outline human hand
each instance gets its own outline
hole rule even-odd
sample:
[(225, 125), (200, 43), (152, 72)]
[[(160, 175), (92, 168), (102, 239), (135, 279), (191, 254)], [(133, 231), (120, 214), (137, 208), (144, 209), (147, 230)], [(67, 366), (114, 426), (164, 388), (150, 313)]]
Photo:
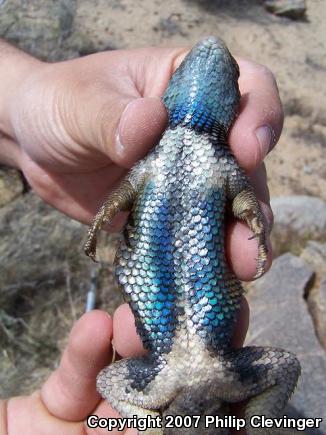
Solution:
[[(129, 167), (145, 154), (159, 138), (166, 123), (166, 113), (160, 99), (171, 75), (186, 54), (186, 49), (147, 48), (135, 50), (104, 52), (65, 62), (46, 64), (33, 60), (19, 86), (11, 93), (4, 131), (7, 137), (2, 139), (1, 153), (22, 170), (34, 190), (46, 201), (65, 213), (83, 222), (89, 222), (108, 193), (124, 175)], [(240, 88), (242, 95), (240, 113), (230, 133), (230, 145), (240, 164), (250, 175), (270, 228), (272, 220), (265, 171), (262, 161), (267, 153), (275, 144), (280, 134), (283, 121), (283, 114), (274, 78), (266, 68), (248, 60), (238, 59), (240, 67)], [(249, 280), (255, 275), (256, 240), (248, 241), (250, 231), (243, 222), (230, 222), (227, 233), (227, 254), (234, 271), (240, 279)], [(114, 228), (121, 222), (115, 222)]]
[[(4, 403), (0, 404), (0, 435), (55, 435), (59, 434), (70, 435), (100, 434), (108, 433), (108, 429), (92, 429), (87, 427), (86, 420), (89, 415), (96, 415), (100, 418), (114, 418), (120, 415), (106, 402), (101, 399), (95, 388), (97, 373), (112, 360), (112, 339), (116, 350), (122, 357), (131, 357), (143, 354), (144, 350), (135, 329), (134, 320), (128, 305), (122, 305), (116, 312), (113, 319), (102, 311), (93, 311), (82, 316), (73, 328), (59, 366), (39, 390), (28, 396), (13, 397)], [(239, 319), (236, 330), (238, 331), (233, 341), (234, 346), (238, 347), (242, 345), (247, 328), (247, 322)], [(122, 432), (114, 429), (110, 434), (115, 435), (123, 433), (127, 435), (136, 435), (137, 431), (133, 428)], [(243, 302), (242, 309), (243, 315), (241, 319), (247, 318), (247, 304)]]

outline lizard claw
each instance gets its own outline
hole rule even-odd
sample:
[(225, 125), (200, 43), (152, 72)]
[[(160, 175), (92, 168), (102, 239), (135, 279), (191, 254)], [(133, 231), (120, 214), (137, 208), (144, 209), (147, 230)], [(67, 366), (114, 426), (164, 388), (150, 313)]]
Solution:
[(253, 278), (255, 280), (261, 277), (265, 272), (265, 264), (267, 262), (263, 262), (265, 263), (259, 265), (258, 266), (256, 270), (256, 273)]
[(265, 268), (267, 260), (268, 250), (268, 248), (264, 240), (260, 242), (258, 246), (258, 258), (256, 259), (257, 263), (256, 273), (253, 279), (257, 279), (261, 277), (265, 272)]
[(98, 262), (96, 258), (96, 238), (94, 237), (89, 237), (86, 242), (84, 246), (84, 251), (86, 255), (92, 259), (95, 263)]

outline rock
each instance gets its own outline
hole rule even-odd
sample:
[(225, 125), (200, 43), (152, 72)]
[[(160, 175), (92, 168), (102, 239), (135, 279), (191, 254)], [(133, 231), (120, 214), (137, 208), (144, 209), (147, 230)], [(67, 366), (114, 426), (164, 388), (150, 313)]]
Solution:
[(160, 18), (158, 25), (153, 28), (155, 30), (160, 31), (165, 35), (170, 36), (178, 34), (185, 36), (185, 32), (182, 29), (180, 21), (181, 21), (181, 16), (177, 14), (172, 14), (166, 18)]
[(63, 50), (67, 39), (72, 32), (73, 21), (76, 5), (76, 0), (31, 0), (27, 2), (22, 2), (19, 0), (8, 0), (0, 3), (0, 36), (17, 45), (21, 48), (39, 58), (53, 61), (78, 55), (78, 52), (70, 53), (69, 57)]
[(23, 192), (24, 187), (21, 176), (17, 170), (8, 168), (9, 167), (0, 166), (0, 207), (2, 207), (9, 203)]
[[(313, 323), (303, 296), (313, 281), (314, 272), (303, 260), (290, 254), (285, 254), (275, 260), (271, 269), (266, 275), (255, 283), (254, 288), (248, 296), (251, 312), (250, 326), (246, 345), (257, 345), (281, 347), (296, 354), (302, 366), (302, 374), (296, 391), (287, 410), (287, 414), (292, 416), (311, 417), (326, 419), (326, 380), (325, 376), (326, 370), (326, 356), (315, 335)], [(323, 430), (309, 430), (304, 433), (319, 434), (326, 433), (324, 425)]]
[(326, 243), (322, 243), (315, 241), (308, 241), (306, 246), (302, 252), (300, 256), (316, 273), (319, 282), (323, 276), (326, 275)]
[(321, 282), (319, 288), (309, 294), (308, 302), (310, 310), (312, 314), (314, 321), (317, 335), (321, 344), (326, 351), (326, 275)]
[(274, 225), (271, 237), (275, 256), (279, 255), (286, 252), (291, 252), (295, 254), (299, 254), (309, 240), (314, 240), (322, 242), (326, 240), (326, 203), (319, 198), (307, 196), (289, 196), (285, 197), (276, 197), (271, 199), (271, 204), (274, 214)]
[(270, 12), (276, 15), (286, 17), (295, 20), (300, 20), (305, 19), (307, 9), (305, 0), (265, 0), (265, 8)]
[(326, 351), (326, 244), (322, 244), (317, 242), (312, 241), (307, 244), (300, 257), (311, 267), (315, 270), (316, 274), (315, 286), (310, 290), (307, 296), (307, 300), (310, 312), (312, 316), (316, 331), (317, 336), (322, 346)]

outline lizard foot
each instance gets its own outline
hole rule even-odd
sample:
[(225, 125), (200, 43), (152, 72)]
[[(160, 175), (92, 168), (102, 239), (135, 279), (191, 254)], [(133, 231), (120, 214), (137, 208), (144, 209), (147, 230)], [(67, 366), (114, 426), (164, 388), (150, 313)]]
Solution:
[(232, 209), (235, 216), (236, 217), (246, 222), (253, 233), (253, 235), (250, 239), (257, 238), (258, 246), (258, 253), (256, 273), (253, 279), (257, 279), (264, 274), (268, 253), (268, 248), (266, 242), (266, 224), (259, 204), (252, 189), (245, 189), (238, 194), (233, 200)]
[(97, 378), (97, 389), (101, 396), (109, 402), (123, 417), (132, 418), (136, 417), (139, 421), (137, 429), (140, 434), (153, 435), (163, 435), (164, 425), (160, 410), (165, 408), (175, 395), (177, 386), (176, 385), (175, 378), (164, 372), (166, 365), (166, 361), (162, 358), (151, 358), (150, 355), (136, 359), (127, 359), (121, 360), (103, 369), (99, 374)]

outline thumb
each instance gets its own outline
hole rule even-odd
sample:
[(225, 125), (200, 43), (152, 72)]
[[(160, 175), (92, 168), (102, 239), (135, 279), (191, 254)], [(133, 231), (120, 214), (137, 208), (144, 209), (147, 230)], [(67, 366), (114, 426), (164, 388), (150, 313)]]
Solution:
[(93, 94), (89, 99), (80, 92), (79, 99), (83, 107), (76, 103), (74, 112), (75, 122), (71, 123), (65, 123), (70, 136), (74, 138), (76, 142), (90, 151), (91, 160), (87, 152), (84, 156), (80, 155), (79, 164), (85, 163), (88, 169), (108, 164), (108, 160), (123, 168), (129, 168), (138, 160), (147, 154), (150, 148), (158, 142), (167, 122), (167, 113), (159, 97), (124, 96), (110, 93), (99, 96)]
[[(109, 58), (105, 64), (109, 64), (103, 77), (103, 56), (96, 55), (56, 64), (51, 64), (43, 66), (21, 86), (13, 116), (13, 123), (16, 137), (26, 154), (42, 167), (54, 171), (89, 171), (108, 165), (111, 160), (120, 166), (129, 167), (138, 159), (145, 155), (160, 137), (167, 119), (165, 109), (159, 97), (162, 92), (154, 92), (150, 95), (142, 95), (135, 85), (132, 75), (120, 70), (127, 62), (125, 58), (121, 59), (122, 53), (117, 60)], [(114, 56), (110, 52), (104, 56)]]
[(167, 113), (159, 97), (125, 97), (112, 95), (102, 95), (99, 99), (94, 95), (90, 98), (82, 99), (89, 107), (80, 107), (75, 110), (76, 121), (73, 125), (74, 130), (70, 135), (91, 151), (92, 161), (85, 161), (89, 170), (93, 163), (96, 168), (103, 163), (107, 164), (108, 159), (121, 167), (129, 168), (138, 160), (147, 154), (150, 148), (158, 142), (167, 122)]
[(159, 98), (137, 98), (128, 103), (121, 116), (119, 124), (117, 128), (114, 144), (109, 154), (112, 160), (119, 165), (125, 167), (130, 167), (138, 160), (148, 153), (149, 149), (158, 142), (167, 121), (167, 116), (165, 108)]

